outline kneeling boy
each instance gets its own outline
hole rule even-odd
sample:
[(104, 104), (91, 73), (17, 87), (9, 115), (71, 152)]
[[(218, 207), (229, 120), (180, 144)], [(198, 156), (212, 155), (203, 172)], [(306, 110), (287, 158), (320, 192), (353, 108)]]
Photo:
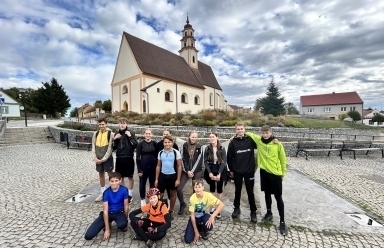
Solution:
[[(204, 183), (202, 179), (197, 179), (193, 181), (194, 194), (190, 198), (189, 208), (190, 214), (190, 218), (188, 222), (187, 227), (185, 231), (184, 240), (187, 244), (193, 243), (197, 243), (200, 237), (204, 239), (208, 239), (208, 232), (212, 230), (214, 225), (215, 217), (220, 213), (224, 206), (224, 205), (220, 200), (210, 193), (204, 191)], [(215, 207), (215, 211), (210, 215), (210, 210)]]
[(127, 219), (129, 210), (128, 197), (128, 189), (124, 186), (120, 185), (121, 181), (121, 176), (119, 172), (114, 172), (110, 174), (109, 180), (110, 186), (103, 193), (102, 199), (103, 201), (103, 210), (91, 225), (88, 229), (85, 234), (85, 239), (90, 240), (94, 238), (103, 228), (104, 232), (103, 240), (108, 240), (110, 236), (110, 222), (115, 221), (117, 228), (121, 230), (126, 231), (128, 221)]
[[(148, 204), (144, 205), (140, 208), (133, 211), (129, 214), (130, 222), (133, 229), (136, 234), (134, 239), (138, 240), (142, 240), (146, 242), (146, 247), (152, 248), (155, 241), (162, 239), (166, 234), (167, 229), (171, 228), (171, 220), (167, 205), (160, 200), (160, 191), (156, 188), (150, 188), (146, 195), (149, 200)], [(141, 218), (135, 217), (141, 213), (148, 213), (148, 218)]]

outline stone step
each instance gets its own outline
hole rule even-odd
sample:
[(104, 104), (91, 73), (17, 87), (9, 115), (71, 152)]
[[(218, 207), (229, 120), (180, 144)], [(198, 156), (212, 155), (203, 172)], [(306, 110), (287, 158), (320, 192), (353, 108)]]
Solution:
[(48, 127), (26, 127), (22, 128), (6, 128), (6, 129), (3, 136), (1, 137), (0, 142), (0, 146), (7, 146), (14, 145), (29, 144), (52, 143), (56, 142), (52, 139), (47, 140), (47, 136), (51, 136), (51, 133)]

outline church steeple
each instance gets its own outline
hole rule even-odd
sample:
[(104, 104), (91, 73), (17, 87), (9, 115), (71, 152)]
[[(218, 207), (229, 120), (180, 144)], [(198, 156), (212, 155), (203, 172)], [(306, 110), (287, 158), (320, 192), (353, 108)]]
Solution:
[(180, 56), (182, 56), (190, 66), (197, 69), (198, 67), (198, 59), (197, 54), (198, 56), (198, 51), (195, 46), (196, 39), (194, 37), (194, 30), (189, 22), (189, 17), (187, 14), (187, 18), (186, 23), (182, 32), (181, 47), (179, 51)]

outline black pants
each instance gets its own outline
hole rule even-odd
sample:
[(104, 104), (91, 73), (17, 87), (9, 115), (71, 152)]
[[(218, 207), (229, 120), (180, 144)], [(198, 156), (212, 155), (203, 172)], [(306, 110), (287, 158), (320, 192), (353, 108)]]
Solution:
[(139, 190), (141, 199), (145, 199), (146, 189), (146, 184), (149, 179), (150, 188), (154, 187), (154, 185), (156, 174), (156, 166), (157, 160), (154, 156), (153, 158), (149, 158), (141, 160), (141, 170), (143, 175), (138, 179), (140, 179), (139, 184)]
[(257, 209), (255, 201), (254, 191), (255, 175), (254, 173), (240, 173), (234, 172), (235, 193), (234, 206), (235, 208), (239, 208), (240, 206), (241, 193), (243, 180), (244, 178), (244, 181), (248, 197), (248, 199), (250, 206), (250, 210), (254, 213)]
[(160, 232), (152, 233), (148, 233), (148, 227), (152, 227), (155, 228), (159, 226), (163, 225), (163, 223), (152, 222), (148, 219), (142, 219), (144, 221), (143, 225), (140, 227), (138, 226), (137, 221), (140, 220), (141, 220), (141, 218), (136, 217), (132, 222), (132, 219), (130, 223), (132, 227), (132, 228), (137, 235), (146, 242), (149, 240), (155, 241), (160, 240), (166, 235), (166, 232)]

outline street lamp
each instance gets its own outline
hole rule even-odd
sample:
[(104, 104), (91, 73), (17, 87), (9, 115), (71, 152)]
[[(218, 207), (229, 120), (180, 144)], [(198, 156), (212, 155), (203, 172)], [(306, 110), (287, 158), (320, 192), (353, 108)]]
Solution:
[(25, 96), (26, 90), (21, 88), (19, 90), (19, 98), (20, 98), (22, 102), (22, 107), (21, 105), (20, 110), (24, 110), (25, 120), (25, 125), (27, 128), (27, 113), (25, 105)]

